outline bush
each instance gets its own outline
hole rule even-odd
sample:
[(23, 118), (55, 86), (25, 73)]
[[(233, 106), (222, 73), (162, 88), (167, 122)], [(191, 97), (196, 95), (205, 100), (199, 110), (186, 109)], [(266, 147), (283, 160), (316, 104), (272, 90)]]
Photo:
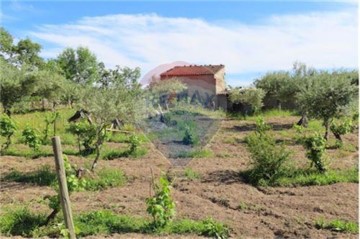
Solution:
[[(88, 154), (93, 152), (93, 143), (96, 137), (96, 126), (94, 125), (90, 125), (89, 123), (85, 122), (79, 122), (81, 123), (76, 123), (72, 124), (68, 127), (67, 131), (77, 136), (77, 138), (79, 151), (80, 155), (81, 153)], [(81, 151), (81, 144), (84, 148), (84, 152)]]
[(354, 126), (352, 120), (349, 118), (343, 120), (340, 122), (335, 122), (334, 120), (330, 126), (330, 129), (335, 136), (336, 137), (338, 146), (341, 147), (343, 145), (341, 136), (351, 132), (354, 130)]
[(188, 125), (184, 127), (186, 128), (185, 129), (184, 136), (182, 142), (186, 145), (195, 145), (199, 144), (199, 139), (197, 135), (195, 133), (193, 128)]
[(311, 162), (311, 166), (315, 166), (315, 167), (318, 171), (322, 173), (326, 171), (323, 155), (325, 151), (326, 145), (326, 139), (318, 133), (317, 133), (313, 135), (306, 138), (305, 137), (304, 143), (304, 147), (305, 147), (307, 151), (306, 155)]
[(249, 172), (248, 179), (252, 184), (264, 186), (273, 184), (275, 181), (285, 173), (284, 163), (289, 159), (290, 152), (286, 150), (283, 146), (280, 147), (275, 145), (275, 140), (270, 136), (266, 134), (252, 134), (247, 137), (246, 140), (251, 155), (253, 167)]
[(153, 218), (153, 222), (152, 224), (154, 228), (162, 228), (166, 226), (173, 218), (175, 214), (175, 204), (172, 199), (170, 193), (170, 182), (164, 177), (160, 177), (160, 185), (154, 185), (155, 196), (151, 197), (146, 200), (147, 206), (147, 211)]
[(22, 135), (24, 139), (24, 143), (34, 150), (34, 151), (38, 151), (41, 144), (41, 140), (39, 134), (32, 128), (28, 126), (23, 130)]

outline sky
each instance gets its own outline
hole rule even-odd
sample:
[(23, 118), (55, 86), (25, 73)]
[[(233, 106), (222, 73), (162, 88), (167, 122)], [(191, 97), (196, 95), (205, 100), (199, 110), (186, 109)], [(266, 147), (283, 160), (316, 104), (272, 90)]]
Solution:
[(159, 65), (179, 61), (202, 65), (215, 64), (225, 64), (227, 84), (234, 86), (248, 86), (256, 79), (270, 71), (291, 70), (293, 63), (299, 61), (316, 68), (332, 70), (340, 68), (351, 69), (358, 69), (358, 4), (356, 0), (342, 1), (207, 1), (171, 1), (120, 1), (15, 1), (6, 0), (0, 2), (1, 16), (1, 25), (17, 39), (28, 37), (43, 46), (41, 54), (44, 58), (55, 58), (65, 47), (87, 46), (107, 67), (112, 68), (116, 66), (141, 67), (142, 76)]

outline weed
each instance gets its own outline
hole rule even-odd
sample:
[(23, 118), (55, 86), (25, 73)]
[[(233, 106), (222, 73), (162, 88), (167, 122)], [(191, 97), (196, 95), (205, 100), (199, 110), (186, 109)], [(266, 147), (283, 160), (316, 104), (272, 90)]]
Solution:
[(194, 171), (190, 168), (186, 168), (184, 172), (184, 176), (188, 179), (192, 181), (195, 180), (200, 179), (200, 174)]
[(327, 229), (333, 231), (344, 232), (356, 234), (359, 232), (359, 228), (358, 223), (349, 221), (346, 221), (338, 219), (326, 222), (324, 219), (320, 219), (315, 222), (315, 227), (318, 229)]
[(121, 170), (109, 168), (105, 168), (100, 170), (99, 170), (95, 176), (96, 177), (89, 177), (85, 176), (86, 183), (84, 187), (86, 191), (87, 190), (95, 191), (96, 190), (101, 190), (106, 188), (120, 186), (125, 184), (126, 183), (126, 179), (125, 174)]

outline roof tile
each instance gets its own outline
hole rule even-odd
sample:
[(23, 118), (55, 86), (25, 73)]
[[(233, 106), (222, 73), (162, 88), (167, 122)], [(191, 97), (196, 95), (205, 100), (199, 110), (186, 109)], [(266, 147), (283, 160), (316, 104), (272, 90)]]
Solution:
[(184, 76), (203, 75), (213, 75), (215, 74), (225, 66), (223, 65), (191, 65), (187, 66), (177, 66), (159, 75), (162, 77), (167, 77)]

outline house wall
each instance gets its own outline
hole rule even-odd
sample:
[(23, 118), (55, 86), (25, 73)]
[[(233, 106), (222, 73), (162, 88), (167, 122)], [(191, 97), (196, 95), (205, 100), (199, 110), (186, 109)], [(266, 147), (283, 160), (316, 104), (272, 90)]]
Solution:
[(217, 72), (214, 76), (214, 77), (216, 80), (216, 94), (218, 94), (224, 92), (226, 88), (225, 79), (225, 68), (223, 68)]
[[(202, 75), (198, 76), (192, 76), (180, 77), (176, 77), (176, 79), (187, 85), (188, 98), (192, 99), (192, 97), (201, 98), (200, 100), (198, 99), (201, 103), (206, 104), (210, 101), (214, 99), (215, 103), (216, 103), (216, 80), (213, 75)], [(171, 79), (174, 77), (164, 77), (164, 76), (160, 78), (163, 80)]]

